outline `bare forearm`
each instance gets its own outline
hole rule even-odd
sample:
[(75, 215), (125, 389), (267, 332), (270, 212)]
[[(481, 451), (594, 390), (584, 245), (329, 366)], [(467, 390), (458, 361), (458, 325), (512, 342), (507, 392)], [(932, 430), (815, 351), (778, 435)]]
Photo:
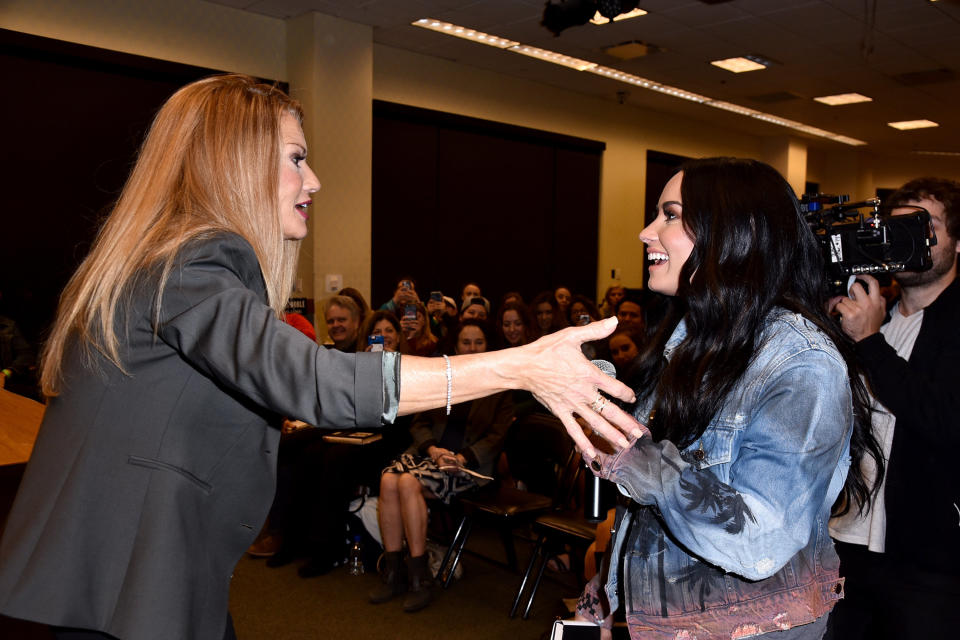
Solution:
[[(457, 404), (509, 389), (521, 388), (521, 383), (516, 373), (519, 363), (522, 359), (522, 354), (500, 351), (450, 357), (451, 376), (450, 393), (450, 404)], [(427, 358), (404, 355), (401, 360), (399, 415), (407, 415), (445, 406), (447, 402), (446, 361), (442, 358)]]

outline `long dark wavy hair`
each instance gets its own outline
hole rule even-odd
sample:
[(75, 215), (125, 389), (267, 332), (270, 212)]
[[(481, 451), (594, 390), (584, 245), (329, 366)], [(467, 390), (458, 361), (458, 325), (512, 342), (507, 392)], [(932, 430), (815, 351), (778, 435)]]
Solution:
[[(871, 431), (868, 398), (851, 342), (827, 313), (828, 294), (822, 254), (816, 239), (802, 217), (794, 191), (775, 169), (759, 161), (730, 158), (710, 158), (691, 161), (681, 166), (682, 223), (695, 244), (680, 272), (677, 295), (668, 299), (664, 319), (649, 329), (649, 337), (634, 373), (637, 389), (654, 394), (656, 411), (650, 427), (655, 440), (667, 439), (682, 449), (699, 439), (751, 362), (766, 318), (776, 306), (803, 315), (832, 340), (846, 363), (853, 402), (855, 424), (851, 442), (852, 462), (844, 490), (837, 502), (835, 514), (845, 513), (854, 502), (860, 511), (868, 506), (883, 477), (883, 457)], [(680, 320), (685, 319), (688, 334), (667, 361), (663, 355), (665, 344)], [(859, 469), (864, 454), (873, 456), (878, 472), (873, 488), (868, 486)]]

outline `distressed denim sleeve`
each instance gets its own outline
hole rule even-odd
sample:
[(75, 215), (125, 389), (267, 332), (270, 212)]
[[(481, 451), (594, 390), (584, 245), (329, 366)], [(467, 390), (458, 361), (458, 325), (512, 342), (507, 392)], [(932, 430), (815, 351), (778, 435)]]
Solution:
[(697, 445), (682, 453), (669, 441), (654, 442), (647, 435), (617, 454), (604, 457), (600, 475), (620, 484), (621, 490), (638, 503), (657, 506), (668, 531), (695, 556), (747, 579), (758, 580), (771, 576), (808, 543), (817, 515), (836, 498), (837, 487), (830, 485), (852, 431), (851, 400), (845, 366), (823, 350), (808, 349), (779, 362), (760, 377), (743, 404), (748, 413), (728, 463), (703, 467), (692, 454)]

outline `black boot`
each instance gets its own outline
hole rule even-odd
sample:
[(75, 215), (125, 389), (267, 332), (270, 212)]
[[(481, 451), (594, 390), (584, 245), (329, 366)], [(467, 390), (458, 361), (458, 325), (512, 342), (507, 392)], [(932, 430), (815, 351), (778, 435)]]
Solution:
[(403, 604), (404, 611), (410, 613), (418, 611), (426, 607), (432, 600), (432, 595), (430, 589), (432, 582), (430, 570), (428, 564), (428, 556), (425, 552), (422, 556), (408, 557), (408, 592)]
[(401, 551), (395, 552), (384, 552), (381, 570), (381, 583), (369, 593), (369, 601), (375, 604), (384, 603), (403, 592), (405, 587), (401, 574)]

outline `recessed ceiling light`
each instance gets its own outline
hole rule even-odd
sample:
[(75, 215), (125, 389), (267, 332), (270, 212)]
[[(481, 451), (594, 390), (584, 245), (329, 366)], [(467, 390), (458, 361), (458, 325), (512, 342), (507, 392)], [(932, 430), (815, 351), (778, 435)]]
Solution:
[(893, 122), (888, 122), (887, 125), (900, 130), (908, 130), (934, 127), (938, 127), (939, 123), (924, 119), (916, 120)]
[[(617, 22), (628, 19), (641, 16), (646, 15), (648, 11), (638, 8), (633, 10), (619, 15), (614, 18), (613, 21)], [(596, 25), (601, 25), (609, 23), (609, 19), (601, 15), (599, 10), (589, 22)]]
[(710, 64), (734, 73), (740, 73), (765, 69), (766, 65), (760, 63), (745, 57), (736, 57), (720, 60), (715, 60), (710, 62)]
[(872, 101), (872, 98), (858, 93), (846, 93), (842, 94), (838, 94), (818, 97), (813, 98), (816, 101), (831, 106), (835, 106)]

